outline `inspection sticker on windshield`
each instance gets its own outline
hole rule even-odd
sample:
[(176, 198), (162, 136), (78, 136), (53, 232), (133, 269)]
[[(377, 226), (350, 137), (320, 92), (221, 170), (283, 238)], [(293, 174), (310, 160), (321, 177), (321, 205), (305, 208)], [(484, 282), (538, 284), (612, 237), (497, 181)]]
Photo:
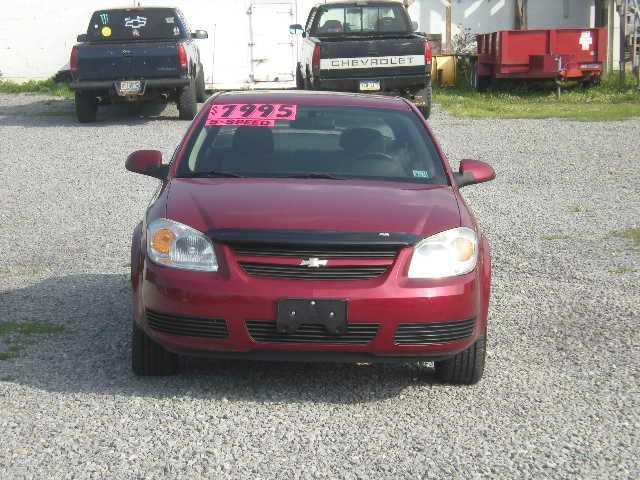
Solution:
[(285, 121), (292, 121), (296, 119), (297, 113), (297, 105), (277, 104), (214, 104), (211, 109), (205, 125), (206, 127), (227, 125), (238, 126), (275, 127), (276, 120)]
[(416, 178), (430, 178), (429, 172), (428, 171), (420, 170), (413, 170), (413, 176)]

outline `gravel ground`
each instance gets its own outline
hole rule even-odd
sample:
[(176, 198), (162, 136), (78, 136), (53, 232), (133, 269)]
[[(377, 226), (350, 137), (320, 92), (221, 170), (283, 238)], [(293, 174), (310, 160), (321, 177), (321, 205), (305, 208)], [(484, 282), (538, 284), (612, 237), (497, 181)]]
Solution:
[(454, 167), (462, 157), (488, 160), (498, 172), (497, 181), (463, 190), (493, 246), (494, 276), (487, 372), (480, 384), (469, 388), (444, 386), (434, 381), (429, 367), (395, 365), (272, 364), (243, 362), (191, 362), (180, 376), (163, 379), (138, 379), (129, 370), (130, 293), (127, 279), (130, 235), (156, 186), (154, 180), (125, 172), (125, 155), (139, 148), (159, 148), (168, 157), (187, 128), (172, 107), (162, 111), (114, 109), (100, 114), (97, 126), (83, 126), (74, 121), (71, 102), (45, 97), (0, 95), (0, 250), (0, 322), (45, 322), (65, 330), (46, 334), (11, 333), (0, 336), (0, 352), (19, 346), (15, 357), (0, 362), (0, 478), (8, 478), (428, 478), (638, 478), (640, 474), (639, 356), (640, 248), (615, 232), (640, 225), (640, 119), (608, 123), (456, 119), (436, 111), (431, 121)]

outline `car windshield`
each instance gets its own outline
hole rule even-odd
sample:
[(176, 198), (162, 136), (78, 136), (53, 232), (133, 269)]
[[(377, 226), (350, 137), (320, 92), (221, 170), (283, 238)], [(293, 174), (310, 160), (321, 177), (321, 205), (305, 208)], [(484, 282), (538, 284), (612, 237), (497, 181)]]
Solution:
[[(290, 177), (344, 179), (350, 178), (424, 183), (434, 185), (448, 185), (442, 162), (430, 136), (415, 114), (407, 110), (320, 105), (218, 104), (199, 122), (176, 173), (181, 177), (205, 176), (246, 177)], [(278, 121), (278, 116), (288, 118)]]
[(87, 30), (87, 36), (90, 41), (123, 41), (172, 39), (181, 38), (182, 32), (179, 20), (176, 15), (176, 11), (172, 9), (126, 9), (122, 10), (107, 10), (94, 12)]
[(316, 34), (321, 35), (362, 34), (398, 32), (409, 32), (409, 27), (402, 4), (397, 5), (352, 7), (348, 6), (330, 7), (322, 10), (316, 25)]

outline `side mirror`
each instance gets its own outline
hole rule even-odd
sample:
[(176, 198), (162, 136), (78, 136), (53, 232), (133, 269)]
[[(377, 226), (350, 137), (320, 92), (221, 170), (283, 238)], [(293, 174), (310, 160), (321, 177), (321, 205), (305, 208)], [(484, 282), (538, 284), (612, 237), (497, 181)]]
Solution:
[(418, 22), (414, 21), (411, 22), (412, 29), (414, 32), (418, 30), (419, 27)]
[(162, 152), (155, 150), (140, 150), (134, 152), (128, 156), (125, 165), (126, 169), (132, 172), (138, 173), (164, 180), (168, 174), (169, 166), (162, 164)]
[(497, 176), (493, 168), (485, 162), (474, 160), (465, 159), (460, 162), (459, 172), (453, 174), (459, 187), (480, 183), (492, 180)]
[(87, 34), (79, 34), (77, 37), (77, 42), (86, 42), (88, 37), (87, 38)]
[(194, 39), (207, 39), (208, 37), (208, 32), (204, 30), (197, 30), (194, 32), (192, 32), (191, 37)]
[(299, 30), (301, 30), (302, 32), (303, 28), (302, 25), (298, 24), (293, 24), (289, 26), (289, 30), (290, 34), (294, 34)]

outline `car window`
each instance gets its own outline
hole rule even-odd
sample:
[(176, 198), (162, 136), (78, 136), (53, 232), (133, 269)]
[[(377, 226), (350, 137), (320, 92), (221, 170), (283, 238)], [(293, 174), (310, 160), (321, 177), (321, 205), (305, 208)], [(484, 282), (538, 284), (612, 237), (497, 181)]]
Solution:
[(129, 41), (159, 39), (173, 40), (184, 37), (185, 33), (182, 26), (181, 20), (175, 10), (171, 9), (124, 9), (122, 10), (107, 10), (94, 12), (88, 27), (87, 36), (90, 41)]
[(407, 23), (407, 16), (402, 4), (387, 6), (341, 6), (324, 8), (319, 15), (316, 25), (317, 34), (326, 35), (339, 34), (343, 33), (352, 34), (398, 32), (408, 32), (410, 27)]
[[(299, 105), (294, 119), (283, 121), (278, 120), (267, 126), (259, 126), (259, 121), (251, 119), (252, 126), (246, 125), (244, 120), (229, 120), (227, 124), (205, 126), (206, 116), (197, 127), (186, 150), (186, 154), (178, 169), (178, 176), (186, 177), (211, 172), (236, 174), (249, 177), (282, 177), (312, 175), (327, 175), (347, 178), (396, 180), (448, 185), (441, 159), (429, 135), (416, 115), (412, 111), (354, 107), (307, 105)], [(265, 106), (250, 105), (254, 110)]]

